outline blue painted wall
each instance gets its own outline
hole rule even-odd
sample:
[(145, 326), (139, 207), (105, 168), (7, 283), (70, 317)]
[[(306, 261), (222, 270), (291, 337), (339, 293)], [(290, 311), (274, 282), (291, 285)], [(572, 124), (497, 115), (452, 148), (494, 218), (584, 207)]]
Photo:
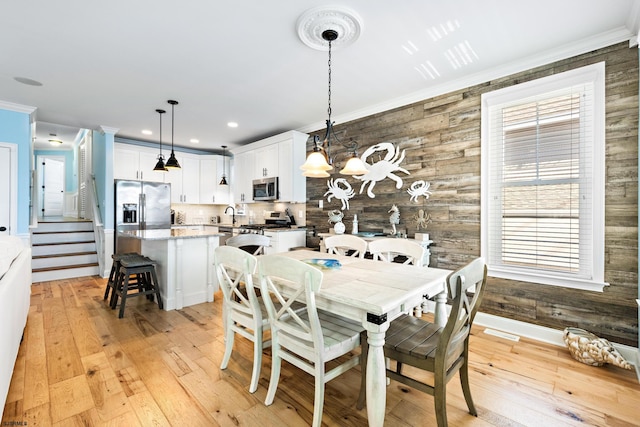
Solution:
[(29, 211), (30, 193), (30, 151), (31, 137), (30, 118), (28, 113), (18, 112), (0, 109), (0, 142), (17, 144), (18, 153), (17, 188), (17, 230), (14, 234), (29, 234), (29, 219), (30, 215)]

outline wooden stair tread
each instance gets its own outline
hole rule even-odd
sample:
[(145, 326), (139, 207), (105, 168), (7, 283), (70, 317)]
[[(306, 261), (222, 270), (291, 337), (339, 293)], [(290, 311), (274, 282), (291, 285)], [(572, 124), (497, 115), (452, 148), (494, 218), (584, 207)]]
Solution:
[(83, 233), (93, 233), (93, 230), (58, 230), (54, 231), (33, 231), (32, 234), (35, 235), (39, 235), (58, 234), (62, 234)]
[(94, 240), (90, 240), (88, 241), (70, 241), (60, 242), (40, 243), (34, 243), (33, 242), (32, 247), (40, 246), (57, 245), (61, 245), (80, 244), (95, 243), (95, 241)]
[(50, 258), (61, 257), (74, 256), (89, 255), (93, 255), (98, 253), (95, 251), (85, 251), (83, 252), (76, 252), (64, 253), (54, 254), (40, 255), (32, 256), (32, 259), (39, 259)]
[(95, 263), (77, 264), (71, 265), (57, 266), (38, 268), (32, 269), (32, 273), (43, 272), (47, 271), (60, 270), (70, 269), (77, 268), (94, 267), (98, 267), (98, 263), (97, 262)]

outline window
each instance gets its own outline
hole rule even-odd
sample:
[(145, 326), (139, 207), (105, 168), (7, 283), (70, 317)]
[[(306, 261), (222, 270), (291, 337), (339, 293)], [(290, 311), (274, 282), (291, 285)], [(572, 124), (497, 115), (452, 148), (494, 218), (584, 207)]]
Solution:
[(538, 283), (601, 291), (606, 284), (604, 278), (604, 62), (488, 93), (482, 96), (482, 256), (486, 259), (491, 276)]

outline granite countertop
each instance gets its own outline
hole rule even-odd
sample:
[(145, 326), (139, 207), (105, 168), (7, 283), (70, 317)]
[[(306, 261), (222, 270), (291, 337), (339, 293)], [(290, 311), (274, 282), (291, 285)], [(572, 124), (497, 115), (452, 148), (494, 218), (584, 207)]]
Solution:
[(166, 240), (175, 239), (192, 238), (215, 237), (225, 236), (225, 233), (214, 232), (207, 230), (174, 229), (173, 229), (151, 229), (147, 230), (142, 230), (120, 231), (119, 235), (142, 240)]

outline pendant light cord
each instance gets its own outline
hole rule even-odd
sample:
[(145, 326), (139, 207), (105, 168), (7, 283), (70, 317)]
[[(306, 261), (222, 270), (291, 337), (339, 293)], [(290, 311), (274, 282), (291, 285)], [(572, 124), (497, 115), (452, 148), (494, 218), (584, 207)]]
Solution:
[(174, 110), (175, 104), (172, 103), (172, 119), (171, 138), (171, 144), (172, 152), (173, 154), (174, 131)]
[(327, 108), (329, 122), (331, 122), (331, 115), (332, 111), (331, 106), (331, 51), (332, 41), (330, 40), (327, 42), (329, 43), (328, 56), (328, 110)]

